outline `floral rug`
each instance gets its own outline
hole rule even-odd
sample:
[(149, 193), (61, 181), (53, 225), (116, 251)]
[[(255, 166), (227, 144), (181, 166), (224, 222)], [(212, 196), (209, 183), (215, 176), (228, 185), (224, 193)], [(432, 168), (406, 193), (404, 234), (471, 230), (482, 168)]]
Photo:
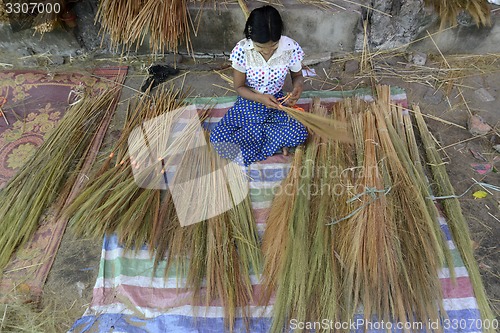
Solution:
[[(116, 84), (120, 85), (124, 82), (127, 72), (127, 66), (100, 68), (88, 73), (54, 73), (38, 71), (28, 71), (24, 70), (0, 72), (0, 147), (0, 189), (4, 187), (15, 174), (29, 159), (63, 117), (68, 106), (78, 98), (78, 93), (87, 87), (97, 90), (109, 89)], [(15, 289), (26, 293), (33, 299), (40, 295), (56, 254), (66, 227), (65, 221), (53, 219), (49, 214), (31, 240), (11, 258), (10, 264), (5, 268), (0, 284), (0, 298)]]
[(114, 84), (108, 80), (113, 80), (117, 75), (122, 76), (120, 84), (126, 75), (126, 68), (114, 67), (95, 70), (92, 75), (79, 73), (55, 73), (24, 71), (14, 71), (0, 72), (0, 106), (3, 113), (0, 117), (0, 188), (4, 187), (7, 182), (32, 155), (63, 116), (68, 104), (82, 87), (91, 87), (95, 89), (104, 89)]

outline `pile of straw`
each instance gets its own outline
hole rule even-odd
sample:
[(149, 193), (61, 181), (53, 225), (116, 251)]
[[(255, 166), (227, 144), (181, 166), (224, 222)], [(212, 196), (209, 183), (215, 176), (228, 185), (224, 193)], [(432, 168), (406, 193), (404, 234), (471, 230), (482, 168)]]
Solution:
[(0, 305), (0, 332), (7, 333), (48, 333), (67, 332), (71, 327), (76, 319), (81, 315), (81, 304), (69, 303), (70, 299), (64, 298), (59, 294), (50, 295), (44, 295), (43, 304), (26, 303), (22, 295), (17, 295), (11, 294), (6, 298), (4, 303)]
[(100, 21), (102, 26), (101, 33), (110, 35), (111, 44), (111, 48), (117, 50), (122, 44), (125, 51), (129, 51), (135, 46), (136, 51), (140, 45), (142, 45), (146, 37), (149, 36), (149, 45), (151, 50), (155, 53), (163, 53), (167, 51), (177, 52), (179, 44), (182, 42), (190, 53), (191, 49), (191, 45), (189, 27), (190, 21), (186, 0), (167, 0), (163, 1), (151, 0), (139, 0), (135, 1), (121, 0), (104, 0), (100, 2), (98, 11), (96, 17), (96, 21)]
[[(296, 153), (291, 171), (284, 184), (296, 190), (276, 197), (273, 203), (263, 240), (264, 264), (263, 276), (266, 303), (275, 293), (275, 300), (272, 331), (281, 331), (291, 317), (301, 321), (320, 321), (323, 317), (336, 321), (352, 319), (362, 306), (365, 321), (374, 319), (407, 323), (419, 321), (425, 323), (442, 319), (443, 310), (441, 288), (438, 272), (445, 263), (453, 273), (453, 263), (444, 235), (439, 228), (436, 207), (429, 198), (430, 194), (423, 169), (413, 163), (419, 156), (409, 118), (403, 117), (401, 109), (390, 106), (389, 87), (377, 87), (378, 99), (370, 104), (357, 100), (345, 100), (336, 104), (330, 116), (337, 121), (350, 123), (355, 142), (350, 143), (314, 136)], [(316, 105), (312, 113), (325, 118), (325, 109)]]
[(71, 106), (57, 127), (27, 163), (9, 182), (0, 192), (0, 199), (2, 203), (0, 210), (0, 219), (2, 227), (2, 233), (0, 237), (0, 269), (5, 267), (14, 251), (28, 241), (38, 227), (41, 218), (45, 211), (58, 199), (58, 205), (62, 205), (84, 161), (82, 159), (85, 155), (101, 122), (107, 113), (111, 112), (116, 92), (113, 88), (97, 95), (86, 94), (79, 102)]
[(486, 26), (491, 24), (489, 4), (487, 0), (424, 0), (425, 5), (433, 7), (441, 18), (441, 28), (442, 28), (449, 24), (453, 25), (457, 24), (457, 17), (463, 10), (470, 14), (477, 26), (481, 25)]

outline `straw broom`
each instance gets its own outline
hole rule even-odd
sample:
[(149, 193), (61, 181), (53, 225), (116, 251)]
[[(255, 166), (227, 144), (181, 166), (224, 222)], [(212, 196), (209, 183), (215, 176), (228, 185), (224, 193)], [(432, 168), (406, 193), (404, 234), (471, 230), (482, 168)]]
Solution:
[(280, 110), (284, 111), (290, 116), (297, 120), (314, 133), (326, 139), (332, 139), (348, 143), (352, 143), (353, 141), (352, 135), (348, 130), (349, 126), (345, 123), (324, 117), (324, 116), (319, 115), (308, 112), (300, 111), (297, 109), (285, 106), (280, 106)]
[[(387, 127), (381, 103), (371, 105), (372, 111), (365, 112), (353, 111), (353, 132), (361, 134), (360, 130), (355, 128), (363, 128), (364, 153), (357, 156), (363, 159), (363, 172), (355, 175), (357, 196), (360, 201), (351, 218), (338, 223), (338, 251), (342, 269), (342, 283), (343, 295), (341, 308), (346, 310), (344, 315), (351, 319), (360, 304), (363, 305), (364, 316), (366, 320), (374, 315), (383, 320), (394, 320), (405, 322), (439, 318), (435, 301), (440, 299), (436, 291), (440, 290), (439, 280), (437, 274), (440, 264), (439, 256), (435, 259), (436, 254), (441, 252), (441, 244), (435, 234), (434, 221), (429, 215), (423, 197), (419, 192), (419, 188), (413, 185), (412, 173), (407, 173), (397, 154), (405, 147), (400, 142), (395, 149), (391, 134), (396, 134), (396, 129)], [(426, 250), (414, 251), (422, 244), (426, 244)], [(370, 198), (370, 189), (376, 190)]]
[(310, 273), (307, 268), (309, 263), (310, 235), (309, 230), (311, 221), (310, 218), (309, 193), (308, 191), (311, 187), (312, 180), (313, 164), (317, 151), (317, 145), (307, 145), (304, 154), (304, 162), (301, 169), (307, 176), (302, 176), (299, 180), (299, 187), (293, 207), (291, 218), (288, 222), (288, 235), (279, 278), (279, 283), (276, 292), (275, 302), (273, 306), (273, 319), (271, 329), (274, 332), (280, 331), (285, 327), (287, 318), (294, 318), (301, 322), (306, 321), (308, 313), (309, 305), (307, 291), (307, 280)]
[[(336, 213), (340, 215), (346, 213), (345, 196), (343, 192), (338, 192), (338, 187), (345, 183), (339, 170), (345, 166), (345, 158), (346, 144), (335, 141), (326, 141), (320, 140), (314, 175), (314, 190), (315, 194), (310, 200), (311, 212), (311, 227), (310, 231), (311, 236), (309, 264), (308, 269), (315, 274), (308, 274), (307, 287), (308, 302), (311, 306), (308, 312), (308, 320), (318, 321), (322, 318), (327, 318), (336, 322), (340, 320), (339, 304), (333, 300), (339, 299), (340, 283), (340, 271), (339, 262), (335, 256), (335, 227), (328, 225)], [(336, 112), (335, 117), (344, 117)]]
[(264, 257), (264, 264), (262, 273), (264, 290), (262, 300), (264, 304), (268, 304), (273, 293), (277, 287), (279, 279), (279, 274), (282, 270), (283, 257), (287, 251), (288, 237), (288, 224), (291, 219), (298, 189), (300, 173), (304, 151), (301, 145), (295, 151), (293, 163), (287, 176), (280, 186), (280, 190), (273, 200), (271, 205), (269, 214), (266, 223), (266, 227), (262, 241), (262, 249)]
[[(183, 227), (170, 223), (168, 229), (170, 242), (164, 252), (168, 254), (168, 265), (179, 267), (178, 277), (186, 273), (186, 287), (193, 291), (193, 300), (196, 304), (201, 301), (207, 306), (219, 298), (225, 310), (226, 326), (230, 331), (234, 327), (236, 316), (236, 308), (241, 307), (243, 318), (247, 322), (248, 312), (247, 306), (252, 299), (252, 288), (250, 278), (250, 267), (255, 274), (260, 270), (260, 252), (255, 224), (252, 214), (248, 195), (241, 203), (235, 202), (231, 196), (239, 191), (233, 187), (229, 192), (222, 191), (242, 175), (234, 174), (242, 171), (231, 168), (227, 161), (221, 158), (210, 145), (206, 148), (197, 152), (186, 152), (178, 164), (173, 184), (187, 180), (196, 180), (202, 175), (210, 175), (204, 182), (203, 186), (195, 186), (198, 190), (197, 195), (193, 196), (191, 191), (187, 191), (187, 196), (182, 199), (191, 210), (202, 210), (211, 205), (218, 207), (225, 205), (228, 201), (234, 204), (233, 208), (199, 223)], [(205, 204), (203, 197), (211, 198)], [(204, 133), (207, 141), (209, 133)]]
[[(114, 100), (115, 90), (111, 89), (106, 92), (97, 96), (86, 95), (80, 102), (70, 108), (57, 127), (28, 162), (0, 193), (0, 197), (3, 203), (0, 214), (4, 232), (0, 237), (0, 267), (4, 267), (17, 247), (23, 245), (33, 234), (43, 213), (57, 197), (59, 191), (63, 186), (68, 175), (76, 171), (74, 161), (78, 161), (85, 152), (95, 132), (98, 128), (99, 120), (105, 112), (109, 110)], [(32, 170), (38, 170), (34, 174)]]
[[(397, 264), (402, 261), (396, 259), (400, 256), (397, 250), (397, 240), (391, 212), (388, 208), (385, 195), (381, 194), (371, 197), (358, 192), (360, 201), (359, 205), (362, 209), (345, 223), (339, 224), (340, 230), (338, 252), (344, 266), (342, 274), (343, 304), (345, 308), (347, 318), (352, 318), (360, 303), (363, 304), (364, 318), (369, 319), (376, 313), (384, 320), (390, 318), (389, 307), (393, 303), (392, 294), (402, 296), (397, 275), (398, 269)], [(383, 178), (378, 166), (376, 147), (378, 143), (375, 127), (375, 121), (372, 113), (368, 111), (363, 116), (364, 132), (363, 136), (365, 144), (364, 150), (363, 173), (358, 181), (362, 190), (371, 189), (378, 191), (384, 191), (384, 185)]]
[[(315, 114), (281, 104), (279, 108), (298, 121), (314, 133), (325, 139), (332, 139), (347, 143), (353, 143), (353, 137), (349, 130), (350, 127), (348, 123), (329, 118), (321, 115)], [(227, 81), (232, 84), (233, 80), (227, 77)]]
[[(408, 168), (410, 164), (405, 165), (401, 162), (409, 159), (398, 155), (397, 151), (404, 151), (401, 140), (392, 140), (389, 134), (393, 129), (386, 125), (382, 108), (374, 106), (380, 140), (381, 149), (386, 157), (386, 171), (390, 177), (391, 191), (387, 197), (388, 205), (400, 208), (394, 211), (394, 223), (398, 234), (399, 244), (404, 266), (401, 270), (404, 275), (400, 284), (403, 290), (407, 290), (405, 299), (398, 299), (397, 305), (401, 306), (393, 315), (406, 320), (427, 322), (431, 320), (435, 321), (440, 319), (438, 308), (443, 312), (442, 304), (438, 301), (442, 300), (441, 287), (438, 272), (443, 263), (445, 241), (436, 219), (432, 219), (428, 211), (424, 195), (428, 194), (421, 180)], [(392, 139), (400, 139), (393, 135)], [(399, 298), (401, 295), (393, 295)], [(399, 149), (394, 147), (398, 145)]]
[[(320, 318), (338, 319), (338, 309), (332, 300), (337, 298), (338, 282), (336, 258), (332, 246), (333, 242), (331, 228), (325, 224), (330, 220), (335, 200), (335, 193), (331, 191), (339, 184), (339, 178), (331, 177), (332, 163), (335, 158), (335, 150), (341, 143), (329, 140), (328, 142), (319, 136), (312, 136), (307, 143), (304, 151), (300, 147), (296, 152), (294, 163), (290, 172), (282, 186), (287, 190), (274, 199), (264, 235), (263, 246), (265, 258), (263, 277), (265, 291), (263, 299), (267, 302), (275, 289), (276, 295), (271, 331), (281, 331), (285, 326), (287, 318), (295, 318), (299, 321), (314, 321)], [(315, 100), (312, 109), (315, 115), (328, 119), (326, 109), (319, 105), (319, 100)]]
[(425, 5), (433, 7), (441, 18), (441, 28), (444, 28), (448, 24), (454, 25), (457, 24), (457, 16), (461, 11), (465, 11), (469, 13), (478, 27), (481, 25), (486, 26), (491, 25), (490, 10), (489, 5), (487, 0), (424, 0)]
[[(431, 196), (431, 191), (424, 171), (421, 164), (418, 149), (414, 135), (411, 120), (407, 112), (404, 116), (401, 105), (395, 106), (390, 104), (390, 86), (376, 86), (378, 98), (377, 103), (380, 107), (376, 114), (382, 125), (382, 132), (381, 136), (389, 135), (386, 141), (393, 145), (388, 149), (396, 153), (398, 158), (401, 163), (397, 167), (402, 168), (410, 178), (410, 183), (419, 189), (420, 195), (417, 195), (415, 202), (419, 204), (423, 211), (424, 202), (428, 212), (421, 221), (426, 222), (428, 227), (432, 230), (432, 237), (437, 241), (442, 252), (443, 257), (450, 272), (452, 279), (455, 275), (454, 268), (454, 262), (444, 234), (441, 230), (438, 218), (439, 213), (435, 204), (429, 197)], [(385, 123), (381, 118), (385, 118)]]
[[(495, 317), (490, 307), (476, 261), (474, 257), (468, 226), (461, 209), (460, 204), (457, 198), (442, 199), (442, 202), (447, 218), (450, 231), (466, 267), (473, 286), (474, 292), (483, 321), (491, 320)], [(445, 196), (454, 195), (454, 189), (449, 179), (443, 162), (437, 151), (419, 107), (416, 104), (414, 107), (416, 119), (420, 135), (424, 145), (427, 158), (431, 168), (433, 178), (436, 185), (436, 194), (439, 196)], [(483, 330), (491, 332), (496, 331), (492, 328)]]
[[(88, 232), (95, 237), (111, 232), (117, 232), (119, 239), (126, 248), (136, 248), (147, 242), (155, 258), (156, 266), (165, 256), (169, 259), (166, 271), (175, 264), (179, 269), (178, 277), (187, 273), (187, 288), (193, 291), (194, 301), (198, 302), (203, 298), (207, 305), (215, 299), (220, 298), (225, 308), (228, 328), (232, 328), (236, 319), (236, 307), (242, 307), (244, 318), (246, 318), (246, 307), (250, 302), (252, 289), (249, 273), (250, 266), (256, 273), (260, 266), (260, 252), (256, 228), (252, 216), (248, 197), (231, 210), (202, 222), (182, 228), (179, 224), (178, 214), (186, 214), (181, 209), (180, 213), (175, 211), (171, 193), (167, 192), (161, 202), (158, 190), (139, 189), (132, 176), (132, 168), (145, 156), (138, 158), (139, 147), (132, 146), (128, 147), (134, 162), (127, 159), (101, 174), (88, 188), (85, 194), (67, 211), (74, 216), (73, 225), (81, 233)], [(201, 119), (196, 118), (189, 121), (182, 136), (174, 137), (173, 142), (167, 150), (159, 150), (158, 156), (168, 160), (168, 166), (175, 162), (178, 170), (168, 185), (198, 178), (202, 175), (219, 175), (210, 178), (210, 185), (198, 188), (199, 197), (214, 197), (213, 189), (228, 187), (228, 179), (234, 179), (237, 170), (226, 167), (228, 161), (222, 160), (214, 150), (188, 151), (178, 150), (191, 140), (198, 140), (196, 133)], [(164, 125), (150, 131), (145, 130), (152, 139), (148, 141), (150, 146), (155, 146), (154, 134), (160, 134), (171, 129), (172, 125)], [(187, 206), (194, 210), (205, 209), (205, 205), (196, 204), (196, 197), (191, 194), (186, 199)], [(218, 191), (215, 195), (215, 202), (236, 200)], [(141, 107), (147, 115), (136, 119), (149, 118), (152, 104), (144, 103)], [(225, 167), (226, 175), (215, 172)], [(230, 190), (237, 190), (233, 181)], [(207, 288), (201, 293), (204, 280)], [(162, 140), (158, 139), (156, 143), (160, 144)], [(200, 189), (207, 193), (199, 193)], [(177, 158), (181, 152), (181, 159)]]

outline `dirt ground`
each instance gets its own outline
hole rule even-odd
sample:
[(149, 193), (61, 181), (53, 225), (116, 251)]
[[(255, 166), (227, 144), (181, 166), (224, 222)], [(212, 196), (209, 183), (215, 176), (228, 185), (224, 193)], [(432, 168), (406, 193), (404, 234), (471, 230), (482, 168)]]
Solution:
[[(370, 58), (370, 70), (362, 70), (364, 63), (360, 62), (360, 55), (347, 55), (309, 66), (316, 71), (317, 77), (306, 78), (305, 90), (348, 90), (358, 87), (365, 87), (379, 82), (404, 88), (410, 104), (419, 104), (425, 114), (436, 116), (441, 120), (427, 119), (427, 123), (441, 147), (450, 178), (457, 194), (461, 194), (473, 184), (473, 178), (478, 181), (500, 186), (499, 168), (500, 154), (493, 149), (493, 145), (500, 144), (500, 91), (500, 56), (488, 56), (464, 59), (447, 56), (448, 65), (441, 57), (428, 55), (426, 65), (417, 65), (411, 62), (408, 54), (391, 53)], [(101, 242), (95, 240), (77, 239), (68, 231), (64, 238), (45, 288), (45, 297), (61, 299), (65, 307), (71, 307), (74, 318), (67, 318), (68, 325), (82, 315), (91, 300), (93, 286), (98, 272), (101, 249)], [(500, 195), (494, 192), (483, 199), (474, 199), (472, 193), (481, 188), (475, 188), (460, 199), (464, 215), (469, 223), (476, 256), (489, 298), (496, 314), (500, 314), (500, 260), (498, 242), (500, 235)], [(177, 64), (182, 73), (172, 81), (190, 91), (192, 96), (211, 96), (234, 95), (232, 88), (219, 74), (233, 75), (226, 59), (199, 59), (195, 61), (185, 57)], [(129, 57), (118, 59), (77, 59), (69, 65), (60, 66), (56, 69), (48, 64), (39, 69), (66, 71), (101, 66), (119, 61), (130, 66), (130, 71), (122, 93), (122, 100), (105, 142), (109, 145), (118, 132), (124, 117), (127, 101), (143, 83), (147, 66), (153, 61), (146, 57)], [(487, 136), (473, 137), (466, 128), (470, 114), (480, 114), (493, 129)], [(494, 169), (481, 176), (472, 166), (473, 163), (490, 163)], [(485, 101), (476, 90), (483, 88), (491, 95), (490, 101)], [(285, 90), (290, 89), (290, 82), (286, 82)]]

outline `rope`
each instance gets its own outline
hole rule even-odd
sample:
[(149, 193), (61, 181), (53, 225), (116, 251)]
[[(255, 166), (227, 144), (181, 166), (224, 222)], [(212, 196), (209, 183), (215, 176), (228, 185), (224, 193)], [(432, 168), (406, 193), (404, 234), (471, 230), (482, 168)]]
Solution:
[(360, 199), (361, 196), (366, 195), (370, 195), (372, 199), (372, 200), (359, 207), (346, 216), (341, 218), (337, 220), (332, 220), (332, 222), (325, 224), (328, 225), (334, 225), (340, 222), (348, 219), (352, 217), (361, 210), (381, 197), (376, 195), (378, 193), (382, 193), (386, 195), (390, 192), (391, 188), (390, 186), (386, 188), (379, 190), (380, 189), (370, 187), (366, 187), (364, 192), (360, 193), (346, 201), (346, 203), (351, 203), (356, 200)]
[(489, 189), (500, 192), (500, 187), (486, 183), (478, 182), (474, 180), (476, 182), (470, 186), (465, 192), (460, 195), (456, 195), (438, 196), (430, 196), (426, 198), (433, 200), (447, 199), (456, 198), (460, 198), (462, 197), (476, 185), (480, 185), (482, 187), (486, 189)]

